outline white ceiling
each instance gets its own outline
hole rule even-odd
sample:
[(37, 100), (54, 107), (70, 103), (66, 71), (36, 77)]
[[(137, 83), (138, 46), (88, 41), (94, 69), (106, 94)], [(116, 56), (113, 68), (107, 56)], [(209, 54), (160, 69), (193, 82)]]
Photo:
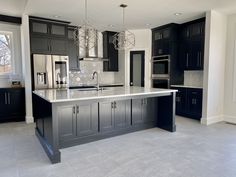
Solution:
[[(173, 22), (180, 23), (200, 17), (204, 16), (205, 12), (213, 9), (228, 14), (236, 13), (236, 0), (88, 0), (88, 11), (89, 19), (93, 25), (102, 30), (108, 29), (112, 30), (112, 28), (107, 26), (111, 24), (115, 27), (113, 30), (119, 28), (122, 23), (122, 9), (118, 6), (122, 3), (129, 5), (126, 9), (126, 27), (130, 29), (150, 28)], [(76, 25), (80, 25), (84, 17), (84, 0), (27, 0), (0, 0), (0, 14), (3, 14), (20, 16), (23, 12), (29, 15), (42, 17), (69, 21)], [(177, 11), (183, 14), (180, 16), (174, 16)], [(54, 18), (55, 14), (61, 17), (59, 18)], [(151, 24), (150, 26), (146, 26), (146, 24)]]

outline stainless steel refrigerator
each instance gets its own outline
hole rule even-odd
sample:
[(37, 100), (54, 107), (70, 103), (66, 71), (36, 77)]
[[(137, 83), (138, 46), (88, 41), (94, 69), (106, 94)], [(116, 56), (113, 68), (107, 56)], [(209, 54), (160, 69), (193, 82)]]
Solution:
[(34, 90), (41, 89), (60, 88), (64, 88), (69, 87), (69, 65), (68, 56), (48, 55), (34, 54), (33, 57), (33, 67), (34, 85)]

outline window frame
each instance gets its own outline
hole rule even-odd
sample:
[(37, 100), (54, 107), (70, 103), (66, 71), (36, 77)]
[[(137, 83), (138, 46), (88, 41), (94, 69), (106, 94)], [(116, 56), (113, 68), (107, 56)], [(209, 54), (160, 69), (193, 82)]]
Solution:
[(15, 58), (14, 43), (14, 33), (11, 31), (6, 31), (0, 30), (0, 35), (2, 34), (6, 34), (10, 36), (10, 41), (12, 42), (10, 42), (11, 58), (11, 72), (3, 73), (0, 72), (0, 76), (1, 78), (4, 77), (12, 75), (16, 73), (15, 68)]

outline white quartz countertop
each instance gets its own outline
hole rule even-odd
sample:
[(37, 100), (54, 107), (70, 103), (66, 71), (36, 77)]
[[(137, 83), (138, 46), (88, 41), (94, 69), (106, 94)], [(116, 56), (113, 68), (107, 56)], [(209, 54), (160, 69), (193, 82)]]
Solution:
[(202, 89), (204, 88), (199, 86), (185, 85), (171, 85), (171, 87), (176, 87), (189, 88), (193, 88)]
[(105, 90), (96, 91), (98, 90), (83, 91), (85, 90), (82, 91), (78, 89), (53, 89), (37, 90), (33, 92), (35, 94), (48, 101), (52, 103), (62, 102), (73, 101), (83, 101), (88, 100), (105, 99), (120, 98), (124, 97), (141, 96), (150, 96), (152, 95), (157, 96), (162, 94), (166, 94), (174, 92), (177, 92), (177, 90), (167, 89), (144, 88), (142, 88), (144, 87), (114, 87), (110, 88), (106, 88)]

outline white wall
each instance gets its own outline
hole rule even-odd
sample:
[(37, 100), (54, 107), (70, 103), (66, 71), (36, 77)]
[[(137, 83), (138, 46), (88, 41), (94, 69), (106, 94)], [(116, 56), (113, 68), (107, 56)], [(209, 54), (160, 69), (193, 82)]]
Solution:
[[(0, 31), (3, 31), (12, 32), (13, 36), (13, 42), (12, 40), (13, 46), (13, 61), (12, 59), (13, 65), (13, 70), (14, 70), (12, 74), (10, 75), (17, 75), (17, 78), (21, 78), (22, 76), (22, 69), (21, 64), (22, 60), (21, 49), (21, 40), (20, 29), (20, 25), (14, 24), (4, 23), (0, 23)], [(9, 75), (0, 75), (0, 87), (7, 87), (11, 86), (9, 80), (11, 76)]]
[(205, 50), (205, 54), (204, 58), (205, 58), (204, 66), (203, 97), (203, 116), (201, 122), (204, 124), (209, 124), (223, 120), (224, 96), (224, 80), (225, 66), (226, 46), (227, 20), (227, 16), (218, 12), (212, 10), (212, 11), (207, 12), (206, 17), (206, 27)]
[(224, 95), (225, 93), (224, 106), (224, 115), (225, 121), (236, 123), (236, 14), (235, 14), (228, 17), (228, 21), (227, 40), (227, 48), (226, 53), (227, 53), (225, 69), (225, 80), (224, 85), (225, 83), (225, 88)]
[(29, 20), (28, 15), (23, 14), (22, 19), (21, 31), (21, 35), (22, 41), (21, 40), (22, 50), (22, 58), (23, 76), (25, 84), (25, 89), (26, 107), (26, 121), (27, 123), (31, 123), (34, 121), (32, 111), (32, 96), (31, 77), (31, 71), (30, 52), (30, 47), (29, 28)]
[(151, 87), (151, 38), (152, 34), (150, 29), (141, 29), (139, 30), (130, 30), (135, 36), (135, 46), (134, 48), (130, 50), (120, 51), (119, 54), (119, 67), (120, 71), (119, 72), (115, 74), (115, 80), (118, 82), (124, 82), (126, 86), (129, 86), (130, 80), (130, 51), (137, 51), (144, 50), (145, 52), (145, 87)]

